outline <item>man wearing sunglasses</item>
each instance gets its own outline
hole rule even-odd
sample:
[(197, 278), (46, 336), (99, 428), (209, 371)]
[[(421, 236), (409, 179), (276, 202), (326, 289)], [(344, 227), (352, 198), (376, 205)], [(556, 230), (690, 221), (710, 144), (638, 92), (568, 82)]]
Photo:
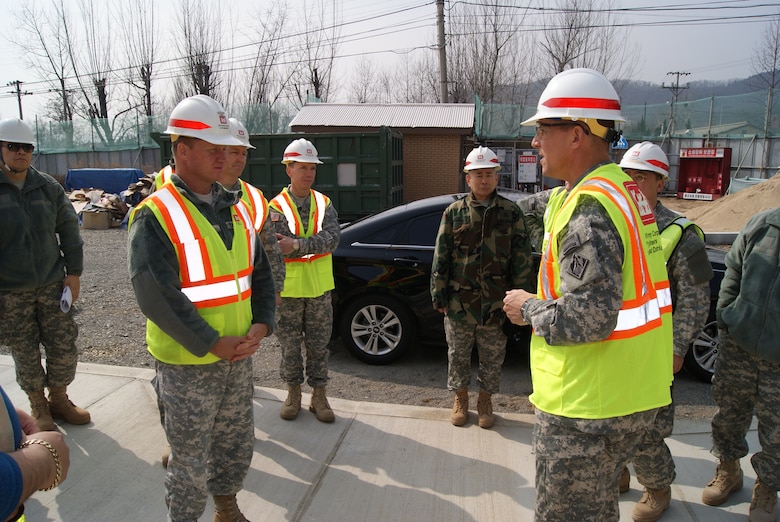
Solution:
[[(64, 289), (68, 289), (74, 302), (78, 299), (83, 265), (83, 252), (77, 216), (61, 185), (52, 177), (31, 167), (34, 148), (33, 132), (21, 119), (0, 120), (0, 241), (0, 344), (9, 347), (16, 366), (17, 382), (29, 397), (32, 413), (41, 430), (57, 430), (53, 419), (62, 419), (71, 424), (87, 424), (91, 414), (69, 401), (66, 388), (75, 378), (77, 362), (76, 340), (78, 332), (71, 307), (66, 311), (60, 304)], [(46, 355), (46, 368), (41, 363), (40, 344)], [(48, 400), (43, 391), (46, 386), (49, 390)]]
[(603, 75), (591, 69), (570, 69), (555, 76), (543, 91), (535, 115), (522, 123), (538, 127), (531, 146), (538, 148), (543, 174), (569, 184), (550, 196), (544, 218), (544, 236), (537, 294), (515, 289), (507, 292), (504, 308), (511, 322), (529, 322), (532, 328), (530, 362), (536, 420), (533, 439), (536, 497), (535, 520), (553, 521), (615, 521), (619, 520), (618, 479), (623, 466), (632, 458), (646, 430), (651, 427), (659, 407), (669, 405), (672, 376), (671, 299), (657, 226), (649, 203), (634, 182), (610, 159), (610, 143), (617, 139), (616, 122), (624, 121), (615, 89)]

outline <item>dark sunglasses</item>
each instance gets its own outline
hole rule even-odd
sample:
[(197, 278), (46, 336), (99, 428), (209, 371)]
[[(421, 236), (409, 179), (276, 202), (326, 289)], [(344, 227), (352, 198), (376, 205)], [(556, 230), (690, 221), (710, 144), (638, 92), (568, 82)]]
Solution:
[(33, 152), (35, 147), (31, 144), (18, 143), (6, 142), (5, 145), (8, 150), (12, 152), (15, 152), (19, 150), (23, 150), (24, 152), (29, 153)]

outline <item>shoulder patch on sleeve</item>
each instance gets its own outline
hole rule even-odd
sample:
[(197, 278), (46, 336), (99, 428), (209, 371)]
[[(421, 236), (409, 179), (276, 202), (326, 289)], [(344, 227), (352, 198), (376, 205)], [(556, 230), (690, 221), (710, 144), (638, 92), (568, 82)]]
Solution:
[(583, 244), (578, 234), (574, 234), (570, 233), (564, 240), (560, 247), (560, 256), (566, 256), (570, 252), (578, 248)]
[(589, 260), (580, 254), (576, 252), (572, 257), (567, 271), (570, 275), (579, 280), (582, 280), (584, 274), (589, 264)]

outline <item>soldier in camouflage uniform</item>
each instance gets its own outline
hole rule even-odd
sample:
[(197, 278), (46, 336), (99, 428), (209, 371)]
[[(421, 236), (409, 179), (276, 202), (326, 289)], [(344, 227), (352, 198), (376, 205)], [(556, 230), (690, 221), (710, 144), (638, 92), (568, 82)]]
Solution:
[(305, 372), (308, 384), (313, 388), (309, 410), (322, 422), (333, 422), (336, 418), (326, 398), (325, 386), (328, 380), (328, 344), (332, 333), (333, 315), (331, 293), (334, 283), (331, 253), (338, 247), (340, 232), (337, 212), (328, 197), (312, 189), (316, 174), (316, 165), (322, 163), (313, 144), (302, 138), (289, 143), (282, 160), (292, 183), (270, 202), (270, 219), (282, 252), (286, 257), (286, 279), (277, 316), (277, 337), (281, 346), (280, 376), (288, 385), (288, 395), (280, 411), (281, 418), (292, 421), (296, 418), (301, 405), (301, 385), (304, 380), (304, 364), (301, 349), (305, 345), (306, 355)]
[(254, 444), (252, 354), (258, 349), (262, 339), (272, 331), (275, 311), (275, 295), (270, 265), (256, 233), (248, 208), (235, 193), (228, 192), (217, 182), (226, 162), (226, 146), (242, 144), (232, 136), (222, 106), (206, 95), (198, 95), (181, 101), (171, 114), (167, 133), (172, 135), (172, 150), (177, 162), (176, 175), (136, 207), (131, 217), (128, 238), (128, 261), (130, 277), (140, 309), (147, 318), (147, 351), (155, 358), (155, 386), (164, 414), (164, 430), (172, 451), (165, 479), (169, 521), (196, 521), (203, 513), (208, 495), (214, 496), (215, 522), (246, 521), (235, 502), (252, 459)]
[[(669, 164), (665, 153), (656, 145), (649, 142), (642, 142), (631, 147), (622, 158), (620, 166), (634, 181), (646, 197), (654, 213), (661, 237), (672, 296), (673, 310), (674, 345), (673, 370), (675, 374), (682, 369), (686, 353), (708, 316), (710, 295), (709, 282), (713, 274), (707, 255), (702, 232), (696, 225), (665, 207), (657, 198), (668, 177)], [(652, 428), (647, 432), (633, 460), (634, 467), (638, 480), (645, 488), (643, 496), (633, 509), (632, 517), (637, 522), (652, 522), (659, 519), (664, 511), (669, 507), (671, 496), (670, 486), (676, 475), (674, 462), (670, 451), (663, 439), (672, 435), (674, 419), (674, 402), (660, 409)], [(621, 475), (620, 492), (628, 491), (630, 476), (626, 466)]]
[(506, 337), (501, 328), (506, 318), (501, 306), (506, 289), (515, 288), (533, 289), (533, 275), (531, 253), (522, 214), (515, 204), (497, 193), (499, 163), (494, 152), (485, 147), (478, 147), (468, 155), (464, 169), (470, 194), (447, 207), (443, 215), (437, 237), (431, 276), (431, 294), (434, 308), (445, 315), (444, 322), (448, 346), (448, 389), (456, 393), (451, 419), (453, 426), (464, 426), (468, 416), (468, 387), (471, 377), (471, 355), (475, 340), (479, 356), (479, 370), (478, 425), (483, 428), (491, 428), (494, 422), (491, 395), (499, 391), (501, 367), (505, 357)]
[[(71, 424), (87, 424), (90, 420), (90, 413), (70, 402), (66, 389), (76, 376), (78, 351), (76, 345), (78, 329), (73, 317), (73, 308), (61, 309), (60, 302), (64, 289), (69, 288), (74, 302), (78, 298), (83, 264), (82, 242), (77, 216), (61, 185), (52, 177), (31, 167), (34, 142), (32, 130), (24, 121), (17, 119), (0, 120), (0, 224), (0, 315), (4, 319), (0, 331), (0, 344), (9, 347), (15, 363), (17, 381), (30, 400), (32, 414), (41, 430), (51, 431), (57, 429), (53, 419), (60, 418)], [(46, 368), (41, 363), (41, 345), (46, 353)], [(45, 387), (49, 387), (49, 398), (44, 395)]]
[(240, 178), (247, 163), (249, 149), (256, 149), (250, 143), (248, 134), (243, 124), (234, 118), (230, 118), (231, 133), (243, 144), (239, 146), (230, 146), (227, 150), (227, 162), (219, 182), (228, 190), (235, 192), (241, 191), (240, 197), (250, 208), (255, 214), (255, 224), (264, 248), (271, 264), (277, 296), (277, 305), (280, 304), (280, 294), (284, 288), (285, 268), (284, 255), (282, 254), (275, 236), (271, 222), (267, 218), (269, 210), (267, 201), (261, 191)]
[(509, 319), (516, 323), (528, 322), (532, 326), (531, 367), (534, 392), (529, 398), (537, 410), (533, 447), (536, 461), (536, 521), (618, 521), (618, 480), (622, 467), (632, 458), (644, 434), (652, 425), (659, 408), (671, 403), (672, 357), (671, 300), (658, 231), (648, 202), (634, 182), (610, 160), (610, 143), (616, 140), (615, 121), (623, 121), (618, 95), (604, 75), (589, 69), (571, 69), (553, 77), (543, 93), (535, 115), (524, 123), (538, 126), (532, 145), (539, 150), (544, 175), (568, 182), (568, 188), (556, 189), (549, 197), (544, 218), (545, 231), (537, 296), (521, 290), (508, 291), (503, 305)]
[(780, 207), (754, 215), (741, 231), (725, 258), (726, 270), (721, 286), (716, 311), (720, 340), (713, 380), (713, 396), (719, 408), (712, 421), (713, 453), (719, 460), (715, 476), (702, 493), (703, 503), (710, 505), (720, 505), (743, 486), (743, 475), (739, 460), (750, 452), (745, 437), (751, 423), (754, 411), (758, 421), (758, 436), (761, 449), (750, 458), (757, 476), (749, 512), (749, 520), (759, 522), (775, 521), (777, 516), (777, 492), (780, 487), (780, 363), (780, 322), (778, 316), (780, 307)]

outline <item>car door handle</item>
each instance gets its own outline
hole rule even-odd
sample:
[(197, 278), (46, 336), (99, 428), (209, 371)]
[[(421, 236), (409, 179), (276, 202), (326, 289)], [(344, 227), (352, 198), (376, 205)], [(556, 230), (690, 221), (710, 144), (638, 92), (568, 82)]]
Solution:
[(417, 268), (421, 265), (421, 261), (419, 259), (407, 258), (393, 258), (394, 263), (396, 264), (413, 268)]

